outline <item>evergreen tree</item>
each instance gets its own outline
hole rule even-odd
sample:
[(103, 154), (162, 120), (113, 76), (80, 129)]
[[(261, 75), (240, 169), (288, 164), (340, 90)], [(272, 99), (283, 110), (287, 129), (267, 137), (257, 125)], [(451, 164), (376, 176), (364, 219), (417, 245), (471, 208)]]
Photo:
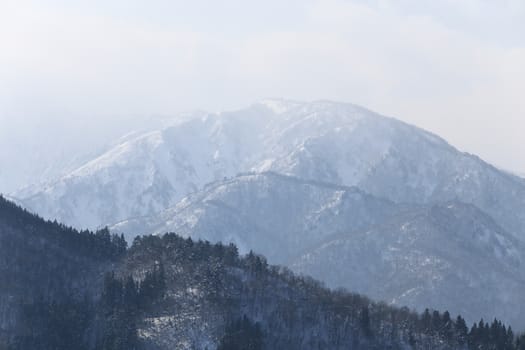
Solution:
[(422, 329), (425, 333), (429, 334), (431, 330), (432, 326), (432, 317), (430, 313), (429, 309), (425, 309), (421, 318), (421, 321)]
[(360, 325), (362, 330), (366, 337), (370, 337), (372, 334), (370, 322), (370, 319), (368, 306), (366, 306), (361, 309), (360, 316)]
[(462, 345), (466, 343), (468, 335), (468, 328), (464, 319), (459, 315), (458, 315), (456, 319), (455, 325), (455, 329), (458, 339), (459, 343)]

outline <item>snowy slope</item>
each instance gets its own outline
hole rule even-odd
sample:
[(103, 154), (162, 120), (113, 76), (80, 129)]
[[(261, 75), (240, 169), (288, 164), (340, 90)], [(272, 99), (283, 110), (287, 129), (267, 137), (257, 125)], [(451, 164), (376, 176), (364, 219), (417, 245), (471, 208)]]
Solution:
[(111, 227), (113, 231), (125, 233), (130, 238), (138, 234), (151, 233), (160, 234), (170, 232), (216, 242), (235, 243), (244, 254), (251, 249), (255, 249), (269, 258), (272, 263), (284, 263), (304, 250), (315, 247), (328, 236), (337, 232), (362, 229), (384, 221), (407, 210), (409, 206), (399, 206), (389, 201), (371, 196), (356, 188), (346, 187), (303, 180), (274, 173), (244, 174), (233, 179), (208, 185), (205, 189), (184, 199), (174, 207), (168, 209), (152, 217), (126, 220)]
[(420, 310), (426, 307), (448, 309), (461, 314), (472, 320), (497, 316), (510, 322), (515, 326), (524, 327), (523, 310), (515, 305), (525, 305), (525, 275), (523, 268), (525, 261), (525, 246), (510, 235), (492, 220), (473, 206), (454, 201), (443, 205), (436, 205), (371, 229), (336, 235), (290, 264), (295, 271), (306, 273), (323, 280), (333, 287), (342, 286), (397, 305), (404, 305)]
[(168, 116), (145, 116), (135, 115), (105, 117), (103, 124), (101, 118), (79, 117), (70, 116), (67, 118), (53, 117), (49, 115), (38, 120), (18, 118), (0, 126), (0, 193), (13, 194), (17, 192), (30, 193), (47, 182), (55, 180), (59, 177), (70, 173), (87, 162), (97, 157), (112, 147), (124, 141), (122, 135), (140, 134), (168, 126), (175, 120), (188, 117), (186, 115)]
[(22, 196), (27, 206), (48, 218), (56, 218), (69, 224), (81, 227), (94, 227), (144, 215), (151, 215), (160, 210), (174, 205), (188, 194), (202, 188), (205, 184), (248, 171), (272, 171), (301, 178), (349, 186), (357, 186), (372, 194), (398, 202), (429, 203), (455, 199), (474, 204), (495, 218), (499, 224), (517, 236), (525, 236), (525, 180), (498, 170), (474, 156), (460, 152), (435, 135), (391, 118), (384, 117), (354, 105), (322, 101), (302, 103), (279, 100), (266, 100), (242, 110), (198, 117), (161, 130), (136, 137), (123, 143), (77, 170), (42, 189)]
[(401, 306), (407, 305), (420, 310), (430, 307), (462, 314), (472, 320), (496, 316), (525, 327), (518, 305), (525, 303), (525, 275), (523, 268), (525, 261), (525, 245), (512, 236), (476, 207), (456, 201), (438, 205), (402, 205), (367, 194), (356, 188), (302, 180), (273, 173), (244, 175), (210, 185), (203, 190), (186, 198), (177, 205), (153, 217), (127, 220), (112, 227), (112, 231), (135, 234), (172, 232), (213, 242), (236, 243), (243, 253), (253, 248), (268, 257), (270, 263), (285, 264), (294, 270), (314, 277), (325, 282), (331, 287), (341, 287)]
[(211, 116), (183, 121), (171, 127), (137, 136), (118, 145), (109, 151), (41, 190), (24, 197), (24, 204), (47, 218), (56, 218), (68, 224), (78, 227), (94, 228), (131, 217), (152, 214), (173, 205), (187, 194), (195, 191), (208, 182), (236, 174), (239, 168), (246, 168), (245, 162), (252, 150), (246, 146), (251, 140), (242, 135), (249, 135), (245, 130), (252, 130), (258, 127), (251, 119), (242, 119), (231, 115), (231, 121)]

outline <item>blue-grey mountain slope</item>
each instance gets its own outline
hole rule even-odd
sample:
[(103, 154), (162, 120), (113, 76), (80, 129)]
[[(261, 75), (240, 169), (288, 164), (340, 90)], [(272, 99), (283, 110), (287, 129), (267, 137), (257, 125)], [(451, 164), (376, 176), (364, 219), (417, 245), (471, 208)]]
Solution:
[(525, 326), (523, 315), (525, 300), (525, 275), (523, 271), (525, 260), (525, 246), (475, 207), (458, 202), (449, 202), (442, 205), (435, 205), (397, 218), (390, 222), (361, 231), (335, 235), (313, 249), (307, 252), (290, 264), (293, 270), (320, 278), (332, 287), (343, 286), (353, 290), (396, 305), (406, 305), (420, 310), (426, 303), (435, 308), (443, 307), (463, 314), (469, 320), (496, 315), (519, 327)]
[(472, 320), (493, 315), (521, 326), (525, 326), (520, 305), (525, 305), (525, 245), (499, 225), (490, 217), (472, 205), (454, 201), (430, 205), (413, 205), (399, 204), (367, 194), (360, 189), (304, 180), (271, 173), (243, 175), (210, 185), (203, 190), (184, 199), (177, 205), (156, 216), (127, 220), (111, 227), (114, 232), (155, 233), (175, 232), (182, 235), (214, 242), (235, 242), (243, 251), (255, 248), (267, 256), (270, 262), (286, 264), (296, 271), (313, 276), (333, 287), (343, 287), (401, 306), (405, 305), (421, 310), (428, 306), (462, 313)]
[(367, 194), (357, 188), (304, 180), (269, 172), (240, 175), (232, 179), (209, 184), (202, 190), (184, 199), (175, 206), (151, 217), (142, 217), (126, 220), (112, 226), (114, 232), (125, 232), (130, 240), (137, 234), (161, 234), (167, 232), (175, 232), (182, 235), (214, 242), (233, 242), (244, 252), (255, 249), (262, 253), (275, 263), (285, 263), (302, 251), (316, 246), (327, 237), (337, 232), (362, 229), (378, 224), (408, 210), (409, 205), (397, 205), (391, 201), (378, 198)]
[(486, 335), (469, 332), (463, 320), (437, 311), (427, 316), (372, 301), (363, 296), (340, 291), (330, 291), (311, 278), (296, 276), (286, 269), (268, 265), (263, 257), (252, 254), (239, 256), (236, 247), (195, 241), (175, 235), (139, 237), (128, 250), (122, 238), (109, 236), (106, 230), (95, 233), (77, 231), (56, 223), (46, 222), (0, 197), (0, 349), (19, 350), (104, 350), (168, 350), (245, 349), (262, 350), (285, 349), (293, 350), (344, 349), (406, 349), (469, 350), (504, 342), (512, 345), (515, 339), (499, 322)]
[(238, 111), (213, 114), (186, 119), (166, 128), (140, 135), (122, 143), (76, 170), (40, 189), (20, 194), (26, 205), (47, 218), (53, 218), (78, 227), (97, 227), (139, 216), (148, 216), (175, 205), (184, 197), (202, 188), (208, 183), (249, 171), (272, 171), (305, 179), (347, 186), (357, 186), (367, 192), (393, 201), (426, 204), (457, 199), (476, 206), (494, 218), (499, 224), (516, 237), (525, 238), (525, 180), (501, 171), (472, 155), (460, 152), (435, 135), (391, 118), (384, 117), (355, 105), (323, 101), (304, 103), (276, 100), (268, 100)]

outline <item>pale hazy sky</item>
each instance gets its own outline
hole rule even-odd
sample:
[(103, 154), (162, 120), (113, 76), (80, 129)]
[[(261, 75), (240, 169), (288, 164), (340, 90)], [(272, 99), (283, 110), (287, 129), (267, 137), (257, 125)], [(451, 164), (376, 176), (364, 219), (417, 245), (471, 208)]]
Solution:
[(114, 116), (168, 114), (197, 109), (213, 111), (240, 108), (264, 97), (280, 97), (301, 100), (329, 99), (359, 104), (378, 112), (404, 120), (439, 134), (458, 147), (505, 168), (525, 173), (525, 1), (485, 0), (354, 0), (275, 0), (257, 1), (97, 0), (82, 1), (58, 0), (0, 0), (0, 127), (6, 135), (23, 125), (44, 125), (47, 119), (84, 119), (103, 121)]

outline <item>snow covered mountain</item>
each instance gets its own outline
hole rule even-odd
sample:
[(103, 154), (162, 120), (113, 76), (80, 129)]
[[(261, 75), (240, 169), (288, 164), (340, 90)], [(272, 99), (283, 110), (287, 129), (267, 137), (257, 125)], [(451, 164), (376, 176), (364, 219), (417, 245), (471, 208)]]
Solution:
[[(249, 113), (231, 113), (224, 116), (209, 116), (180, 121), (173, 126), (139, 135), (118, 145), (104, 154), (67, 175), (37, 191), (20, 193), (16, 196), (23, 199), (25, 205), (47, 218), (57, 219), (70, 225), (81, 227), (95, 228), (105, 224), (112, 223), (135, 216), (150, 215), (175, 204), (186, 195), (203, 187), (206, 183), (229, 176), (233, 176), (241, 169), (249, 168), (251, 154), (258, 154), (251, 136), (253, 130), (261, 129), (259, 118), (250, 118)], [(267, 109), (263, 109), (263, 113), (256, 113), (257, 117), (274, 116)]]
[(81, 228), (94, 228), (110, 224), (112, 229), (130, 235), (175, 231), (179, 234), (213, 241), (234, 242), (245, 252), (251, 249), (266, 255), (272, 263), (286, 264), (298, 271), (312, 274), (333, 286), (344, 286), (396, 304), (420, 308), (430, 306), (462, 313), (472, 320), (479, 316), (495, 316), (521, 324), (517, 316), (525, 300), (518, 292), (525, 289), (523, 267), (525, 247), (525, 180), (502, 171), (469, 154), (461, 153), (438, 137), (423, 130), (353, 105), (322, 101), (308, 103), (268, 100), (239, 111), (203, 115), (187, 118), (167, 127), (126, 138), (112, 149), (45, 187), (17, 194), (25, 206), (45, 217)]
[(404, 305), (420, 310), (427, 305), (433, 308), (441, 307), (461, 313), (469, 320), (492, 315), (503, 318), (512, 324), (521, 327), (525, 326), (522, 309), (514, 305), (525, 305), (525, 275), (523, 268), (525, 261), (525, 246), (500, 227), (490, 218), (473, 206), (454, 201), (443, 205), (435, 205), (396, 219), (388, 223), (365, 230), (335, 235), (290, 264), (293, 270), (320, 278), (332, 287), (344, 287), (396, 305)]
[(495, 316), (524, 327), (521, 310), (514, 305), (525, 305), (525, 275), (523, 268), (525, 261), (525, 245), (504, 230), (489, 217), (474, 206), (453, 201), (440, 205), (402, 205), (367, 194), (356, 188), (302, 180), (272, 173), (244, 175), (210, 185), (203, 190), (186, 198), (177, 205), (153, 217), (128, 220), (111, 227), (114, 232), (128, 232), (132, 234), (172, 232), (213, 242), (233, 242), (245, 252), (254, 247), (268, 258), (270, 263), (286, 264), (295, 271), (311, 275), (333, 287), (342, 287), (402, 306), (406, 305), (421, 311), (428, 306), (463, 314), (470, 320)]
[(125, 233), (130, 238), (140, 234), (174, 232), (181, 235), (216, 242), (235, 243), (244, 254), (254, 248), (269, 258), (272, 263), (285, 263), (305, 250), (316, 246), (327, 237), (337, 232), (363, 229), (382, 222), (407, 210), (411, 206), (399, 206), (390, 201), (371, 196), (354, 187), (347, 187), (305, 180), (267, 172), (241, 175), (232, 179), (219, 182), (208, 185), (201, 191), (184, 199), (175, 206), (151, 217), (144, 217), (126, 220), (110, 227), (112, 231)]
[(55, 218), (72, 226), (93, 228), (140, 216), (149, 216), (178, 203), (183, 197), (200, 189), (207, 183), (228, 178), (247, 171), (272, 171), (305, 179), (358, 187), (372, 194), (398, 202), (430, 203), (456, 199), (475, 205), (490, 215), (502, 226), (517, 237), (525, 237), (525, 180), (498, 170), (474, 156), (460, 152), (435, 135), (391, 118), (384, 117), (354, 105), (323, 101), (304, 103), (279, 100), (266, 100), (239, 111), (213, 114), (186, 120), (170, 127), (140, 135), (124, 142), (64, 177), (30, 193), (19, 194), (26, 206), (47, 218)]
[[(497, 348), (503, 326), (496, 323), (486, 335), (470, 332), (462, 319), (437, 311), (433, 312), (430, 328), (426, 318), (408, 310), (385, 305), (356, 294), (328, 290), (312, 278), (297, 276), (282, 268), (268, 265), (264, 257), (252, 254), (240, 256), (235, 246), (193, 241), (173, 234), (141, 237), (127, 250), (120, 237), (110, 237), (106, 230), (93, 233), (66, 228), (62, 224), (47, 222), (0, 197), (0, 331), (0, 348), (18, 350), (120, 349), (195, 350), (215, 349), (292, 350), (344, 349), (363, 350), (367, 349), (460, 350)], [(513, 336), (504, 332), (504, 340), (514, 342)]]
[(174, 117), (164, 116), (113, 116), (100, 123), (100, 118), (56, 118), (49, 116), (42, 116), (38, 122), (22, 118), (0, 125), (0, 193), (23, 196), (27, 193), (32, 193), (46, 183), (69, 173), (129, 138), (133, 134), (138, 135), (170, 125), (174, 120), (187, 117), (183, 115)]

